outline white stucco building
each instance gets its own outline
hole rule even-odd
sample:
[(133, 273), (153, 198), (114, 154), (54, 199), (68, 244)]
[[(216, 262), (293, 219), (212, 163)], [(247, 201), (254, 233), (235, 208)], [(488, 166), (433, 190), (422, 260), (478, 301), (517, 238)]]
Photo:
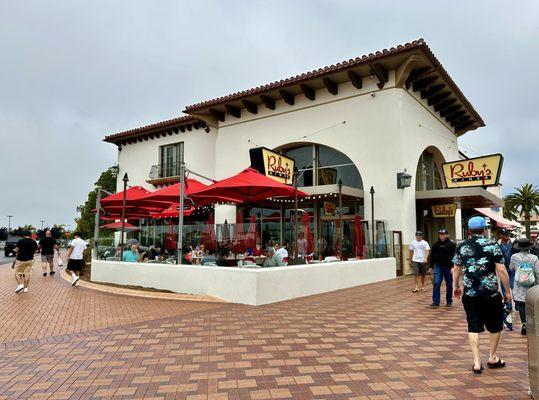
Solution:
[[(370, 188), (374, 187), (375, 219), (383, 222), (384, 230), (400, 232), (404, 249), (418, 229), (425, 231), (428, 239), (433, 240), (439, 227), (446, 227), (457, 240), (462, 236), (461, 222), (462, 214), (479, 207), (500, 207), (504, 203), (499, 197), (480, 187), (447, 189), (441, 168), (442, 163), (459, 159), (458, 137), (483, 126), (484, 122), (422, 39), (411, 43), (346, 61), (262, 86), (189, 106), (185, 110), (185, 116), (108, 136), (104, 140), (118, 145), (119, 177), (128, 172), (131, 185), (141, 185), (151, 190), (178, 181), (178, 163), (182, 158), (189, 169), (218, 180), (237, 173), (250, 165), (249, 148), (263, 146), (294, 158), (301, 174), (300, 185), (308, 193), (322, 195), (336, 194), (338, 180), (342, 180), (345, 207), (343, 218), (350, 219), (358, 212), (365, 221), (371, 221), (371, 203)], [(317, 240), (335, 227), (337, 216), (324, 215), (322, 203), (336, 200), (330, 196), (326, 199), (314, 198), (302, 205), (314, 218), (313, 230)], [(458, 209), (454, 218), (434, 218), (430, 209), (433, 204), (457, 203)], [(412, 176), (411, 187), (398, 188), (396, 175), (405, 171)], [(216, 219), (231, 218), (235, 215), (226, 210), (216, 213)], [(274, 210), (286, 219), (286, 210), (277, 204)], [(405, 263), (397, 265), (398, 273), (407, 272)], [(288, 240), (286, 230), (280, 230), (281, 241)]]

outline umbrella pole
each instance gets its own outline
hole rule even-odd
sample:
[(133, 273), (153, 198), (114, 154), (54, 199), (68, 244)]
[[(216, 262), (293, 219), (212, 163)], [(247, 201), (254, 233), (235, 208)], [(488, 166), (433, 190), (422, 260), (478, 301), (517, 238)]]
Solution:
[(298, 226), (298, 174), (296, 173), (294, 177), (294, 207), (295, 211), (294, 212), (294, 238), (293, 236), (292, 241), (291, 245), (294, 250), (294, 258), (297, 258), (297, 250)]
[(97, 260), (98, 258), (98, 241), (99, 231), (100, 209), (100, 203), (101, 191), (101, 187), (98, 186), (97, 189), (96, 206), (96, 210), (94, 226), (94, 240), (93, 255), (93, 259)]
[(179, 204), (179, 225), (178, 230), (177, 253), (177, 265), (181, 264), (182, 259), (183, 239), (183, 226), (184, 218), (183, 211), (184, 207), (185, 179), (185, 164), (182, 160), (180, 163), (180, 191), (179, 195), (180, 199)]
[(127, 173), (127, 171), (122, 179), (124, 184), (123, 188), (122, 209), (121, 233), (121, 245), (120, 260), (123, 261), (123, 256), (125, 244), (124, 245), (125, 240), (124, 236), (125, 228), (125, 223), (126, 201), (126, 196), (127, 182), (129, 181)]

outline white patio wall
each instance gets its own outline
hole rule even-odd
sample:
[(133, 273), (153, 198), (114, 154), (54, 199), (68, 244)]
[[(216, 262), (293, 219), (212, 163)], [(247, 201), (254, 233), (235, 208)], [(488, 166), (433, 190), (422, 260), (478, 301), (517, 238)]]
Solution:
[(364, 260), (258, 269), (183, 265), (132, 263), (92, 260), (92, 281), (99, 282), (138, 286), (172, 291), (178, 293), (212, 296), (230, 302), (257, 306), (361, 285), (396, 278), (395, 258), (379, 258), (381, 259)]

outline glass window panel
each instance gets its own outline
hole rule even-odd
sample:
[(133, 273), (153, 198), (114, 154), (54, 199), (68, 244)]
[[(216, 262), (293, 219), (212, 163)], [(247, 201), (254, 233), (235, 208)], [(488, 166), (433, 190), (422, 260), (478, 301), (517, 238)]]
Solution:
[(311, 167), (312, 169), (312, 162), (313, 154), (312, 145), (306, 145), (308, 146), (303, 146), (291, 149), (285, 151), (285, 155), (295, 160), (295, 167), (299, 170), (306, 169), (304, 168)]
[(318, 146), (318, 166), (321, 167), (337, 165), (346, 164), (353, 164), (352, 160), (342, 153), (338, 151), (328, 147), (324, 146)]

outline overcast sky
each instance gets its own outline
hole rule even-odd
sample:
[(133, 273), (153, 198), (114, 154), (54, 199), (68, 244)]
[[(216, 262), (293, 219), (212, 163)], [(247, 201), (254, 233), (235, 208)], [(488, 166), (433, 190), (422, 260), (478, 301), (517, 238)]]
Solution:
[(505, 155), (505, 163), (502, 178), (505, 193), (523, 182), (539, 183), (539, 119), (536, 97), (539, 92), (539, 2), (529, 1), (290, 1), (150, 1), (0, 0), (0, 157), (1, 163), (0, 226), (7, 225), (7, 214), (15, 215), (11, 225), (61, 223), (74, 225), (75, 207), (83, 202), (101, 171), (116, 162), (116, 146), (102, 142), (104, 135), (178, 116), (184, 106), (285, 77), (423, 37), (485, 121), (487, 126), (467, 134), (461, 141), (470, 156), (499, 152)]

